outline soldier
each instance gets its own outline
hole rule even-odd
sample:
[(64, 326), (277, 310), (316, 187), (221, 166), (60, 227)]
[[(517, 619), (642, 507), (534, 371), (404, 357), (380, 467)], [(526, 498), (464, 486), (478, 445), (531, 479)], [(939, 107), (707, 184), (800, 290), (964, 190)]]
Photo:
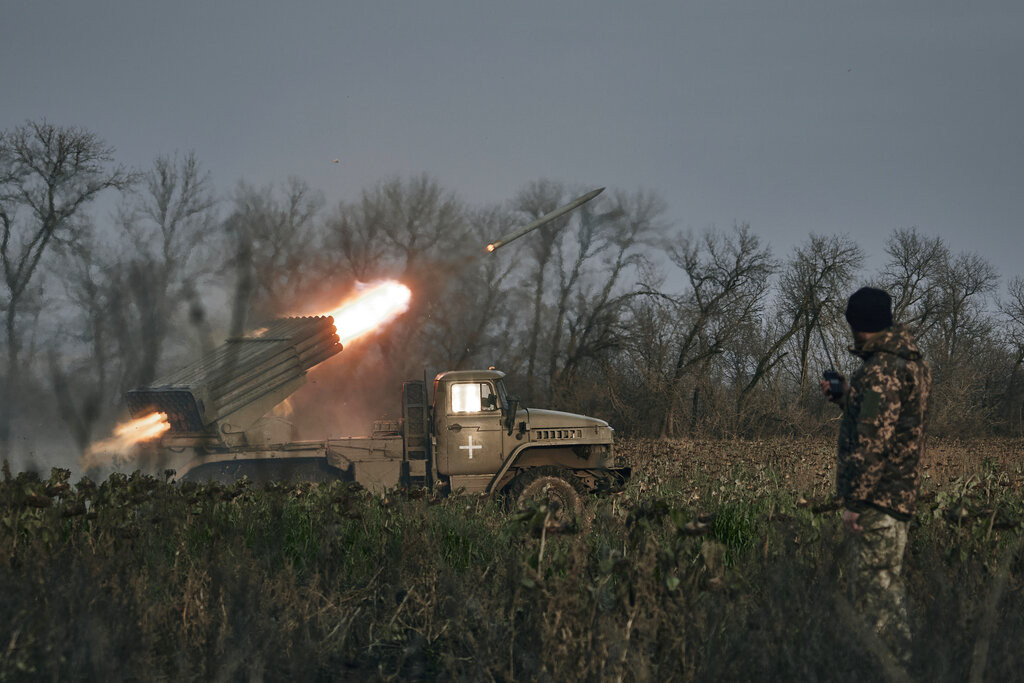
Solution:
[[(910, 638), (901, 573), (909, 523), (914, 513), (920, 478), (918, 464), (923, 453), (925, 409), (931, 383), (930, 370), (910, 333), (903, 326), (893, 326), (890, 296), (882, 290), (864, 286), (849, 298), (845, 315), (855, 339), (849, 350), (863, 360), (839, 396), (828, 396), (843, 409), (837, 453), (837, 495), (843, 507), (842, 520), (852, 542), (852, 563), (849, 581), (854, 604), (898, 659), (908, 661)], [(822, 382), (823, 389), (828, 393), (828, 382)]]

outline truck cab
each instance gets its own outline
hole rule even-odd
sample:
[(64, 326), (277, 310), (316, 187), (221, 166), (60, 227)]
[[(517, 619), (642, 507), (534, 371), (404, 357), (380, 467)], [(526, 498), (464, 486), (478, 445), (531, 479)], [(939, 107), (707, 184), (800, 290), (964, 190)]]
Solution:
[(436, 474), (455, 490), (496, 492), (505, 488), (518, 476), (530, 469), (539, 467), (556, 468), (574, 477), (586, 488), (596, 488), (617, 471), (613, 449), (613, 429), (603, 420), (571, 413), (522, 407), (516, 397), (509, 392), (504, 383), (505, 372), (490, 369), (442, 372), (435, 377), (430, 431), (432, 435)]

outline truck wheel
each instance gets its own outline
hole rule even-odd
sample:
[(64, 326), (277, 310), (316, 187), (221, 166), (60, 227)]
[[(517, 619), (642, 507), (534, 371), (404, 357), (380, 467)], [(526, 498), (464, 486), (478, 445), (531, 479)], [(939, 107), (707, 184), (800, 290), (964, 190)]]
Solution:
[(548, 505), (552, 512), (552, 521), (559, 523), (571, 523), (575, 521), (582, 524), (584, 511), (583, 500), (585, 489), (581, 481), (567, 469), (551, 466), (542, 466), (528, 469), (517, 475), (509, 485), (508, 490), (512, 503), (519, 508), (541, 504)]

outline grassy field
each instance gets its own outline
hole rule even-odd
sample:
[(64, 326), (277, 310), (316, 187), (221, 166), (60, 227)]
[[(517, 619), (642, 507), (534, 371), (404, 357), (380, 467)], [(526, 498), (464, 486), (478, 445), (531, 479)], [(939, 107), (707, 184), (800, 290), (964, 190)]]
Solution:
[[(0, 679), (281, 680), (876, 680), (886, 674), (873, 637), (850, 610), (844, 596), (843, 539), (836, 512), (821, 512), (833, 487), (832, 446), (822, 441), (629, 441), (618, 444), (635, 469), (624, 491), (589, 500), (583, 528), (556, 533), (545, 528), (546, 510), (508, 511), (500, 501), (457, 495), (437, 500), (424, 491), (398, 491), (383, 499), (343, 483), (316, 486), (174, 485), (140, 474), (74, 484), (59, 470), (47, 479), (5, 472), (0, 492)], [(1020, 551), (1024, 516), (1024, 454), (1019, 440), (930, 444), (922, 503), (912, 528), (906, 572), (915, 637), (912, 676), (920, 680), (1019, 679), (1024, 628), (1024, 560)]]

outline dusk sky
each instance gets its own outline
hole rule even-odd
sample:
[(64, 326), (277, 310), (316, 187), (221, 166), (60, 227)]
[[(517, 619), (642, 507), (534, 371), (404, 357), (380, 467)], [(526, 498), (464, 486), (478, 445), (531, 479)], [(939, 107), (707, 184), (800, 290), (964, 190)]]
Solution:
[(892, 228), (913, 226), (944, 237), (954, 250), (975, 250), (994, 264), (1005, 278), (1024, 272), (1024, 2), (728, 2), (449, 2), (221, 2), (125, 0), (7, 2), (0, 23), (0, 129), (36, 119), (91, 129), (113, 145), (121, 162), (146, 168), (157, 154), (194, 150), (225, 196), (241, 178), (258, 186), (297, 175), (323, 191), (329, 203), (354, 197), (384, 177), (428, 172), (472, 205), (509, 200), (524, 183), (546, 176), (575, 186), (654, 190), (666, 200), (672, 226), (697, 230), (747, 221), (781, 256), (810, 233), (850, 233), (876, 261)]

